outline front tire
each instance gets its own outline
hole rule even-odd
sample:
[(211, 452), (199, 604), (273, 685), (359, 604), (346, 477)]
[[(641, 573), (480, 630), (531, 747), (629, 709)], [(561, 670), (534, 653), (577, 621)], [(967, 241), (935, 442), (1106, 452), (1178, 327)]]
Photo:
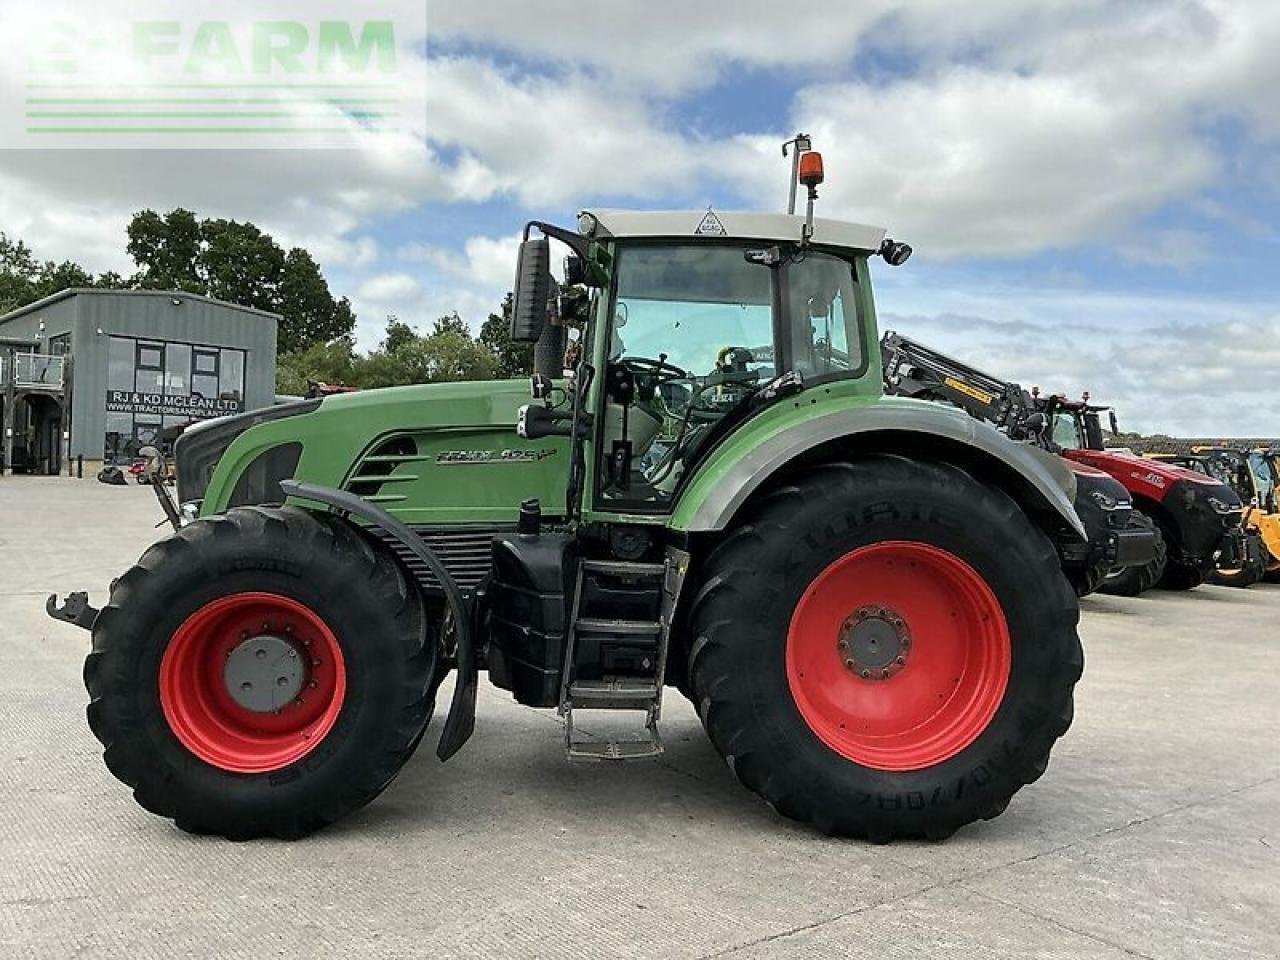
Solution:
[(691, 676), (701, 718), (712, 741), (742, 782), (784, 814), (829, 832), (883, 841), (911, 837), (943, 838), (970, 821), (998, 816), (1015, 792), (1044, 773), (1051, 745), (1071, 724), (1073, 690), (1084, 661), (1076, 630), (1078, 606), (1052, 545), (1008, 496), (951, 465), (878, 457), (812, 468), (800, 481), (775, 490), (729, 532), (705, 562), (691, 612)]
[(85, 663), (89, 726), (105, 747), (104, 758), (112, 774), (132, 788), (139, 805), (191, 832), (219, 834), (231, 839), (300, 838), (371, 801), (394, 777), (419, 742), (433, 707), (436, 653), (427, 636), (422, 599), (394, 562), (346, 523), (297, 509), (252, 507), (189, 525), (153, 547), (116, 583), (93, 628), (93, 649)]
[(1267, 550), (1260, 534), (1255, 531), (1248, 531), (1245, 535), (1245, 554), (1239, 567), (1235, 568), (1216, 569), (1210, 578), (1210, 582), (1217, 585), (1239, 588), (1247, 588), (1263, 580), (1267, 574)]
[(1161, 579), (1166, 568), (1168, 548), (1161, 529), (1151, 518), (1135, 508), (1130, 517), (1129, 526), (1151, 530), (1155, 539), (1155, 554), (1147, 564), (1126, 567), (1110, 573), (1097, 587), (1097, 592), (1111, 595), (1136, 597), (1153, 588)]

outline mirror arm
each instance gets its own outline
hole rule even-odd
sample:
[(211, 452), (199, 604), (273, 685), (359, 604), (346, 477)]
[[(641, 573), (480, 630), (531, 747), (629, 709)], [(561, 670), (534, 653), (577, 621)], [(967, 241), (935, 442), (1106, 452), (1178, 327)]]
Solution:
[(585, 260), (590, 261), (590, 240), (574, 231), (548, 223), (534, 220), (527, 223), (524, 230), (523, 240), (528, 240), (531, 229), (535, 227), (545, 235), (562, 242)]

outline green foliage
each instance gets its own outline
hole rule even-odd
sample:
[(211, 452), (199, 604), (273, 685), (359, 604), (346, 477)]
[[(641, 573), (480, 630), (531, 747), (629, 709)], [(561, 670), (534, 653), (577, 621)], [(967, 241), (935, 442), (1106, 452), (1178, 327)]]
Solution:
[(328, 343), (316, 343), (300, 351), (281, 354), (278, 358), (276, 392), (280, 394), (300, 396), (305, 394), (311, 381), (335, 385), (352, 385), (355, 377), (356, 355), (353, 341), (348, 336)]
[(509, 292), (503, 302), (500, 314), (490, 314), (481, 327), (478, 340), (492, 352), (496, 359), (495, 379), (507, 379), (529, 376), (532, 372), (534, 350), (532, 344), (517, 344), (510, 338), (510, 324), (513, 296)]
[(347, 298), (334, 299), (316, 261), (305, 249), (295, 248), (285, 251), (275, 240), (252, 223), (221, 219), (198, 220), (192, 211), (177, 209), (164, 216), (148, 209), (135, 214), (129, 225), (127, 250), (140, 269), (131, 282), (142, 289), (178, 289), (281, 314), (278, 343), (281, 353), (301, 352), (310, 346), (348, 336), (355, 327), (355, 315)]
[(66, 289), (97, 286), (111, 288), (117, 288), (125, 285), (119, 276), (113, 273), (104, 274), (96, 280), (93, 276), (76, 263), (69, 261), (58, 263), (51, 261), (40, 262), (22, 240), (13, 241), (0, 232), (0, 312), (6, 312), (36, 301)]
[(437, 319), (429, 335), (423, 335), (396, 317), (389, 317), (383, 339), (378, 348), (364, 355), (356, 354), (349, 339), (313, 346), (303, 351), (283, 355), (280, 360), (277, 392), (289, 394), (304, 394), (309, 382), (315, 381), (334, 386), (354, 386), (366, 389), (420, 383), (494, 379), (498, 375), (499, 359), (487, 344), (472, 337), (465, 323), (456, 313)]

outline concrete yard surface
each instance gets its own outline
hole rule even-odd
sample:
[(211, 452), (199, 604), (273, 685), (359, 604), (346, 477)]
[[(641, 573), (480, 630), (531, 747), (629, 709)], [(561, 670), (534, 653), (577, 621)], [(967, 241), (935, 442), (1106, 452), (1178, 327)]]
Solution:
[(1272, 958), (1280, 956), (1280, 585), (1085, 600), (1081, 628), (1088, 663), (1076, 697), (1075, 721), (1041, 780), (1019, 793), (1003, 817), (964, 829), (947, 842), (874, 845), (825, 837), (781, 818), (739, 784), (710, 746), (693, 711), (674, 691), (667, 691), (664, 758), (626, 764), (571, 764), (562, 757), (562, 726), (553, 713), (518, 707), (483, 678), (476, 735), (457, 757), (443, 765), (433, 756), (442, 718), (438, 711), (422, 748), (384, 795), (356, 815), (305, 841), (236, 843), (187, 835), (142, 810), (106, 769), (85, 720), (81, 668), (89, 634), (45, 617), (45, 594), (85, 588), (102, 604), (108, 586), (162, 531), (151, 490), (60, 478), (0, 479), (0, 958), (565, 957), (1168, 958)]

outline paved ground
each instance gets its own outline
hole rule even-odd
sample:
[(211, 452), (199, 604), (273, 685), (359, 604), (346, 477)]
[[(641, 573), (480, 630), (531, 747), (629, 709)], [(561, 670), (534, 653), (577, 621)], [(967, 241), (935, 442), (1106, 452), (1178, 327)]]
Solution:
[(824, 838), (778, 818), (733, 780), (679, 696), (669, 698), (665, 759), (621, 766), (569, 765), (561, 756), (559, 724), (551, 713), (520, 708), (483, 687), (477, 737), (445, 767), (425, 748), (374, 806), (304, 843), (234, 843), (190, 837), (142, 811), (107, 773), (84, 721), (80, 667), (88, 635), (44, 618), (43, 597), (51, 590), (87, 586), (100, 600), (108, 582), (149, 544), (158, 515), (149, 491), (61, 479), (0, 479), (0, 954), (5, 957), (709, 957), (890, 957), (1275, 958), (1280, 950), (1280, 586), (1086, 601), (1082, 629), (1089, 663), (1077, 697), (1076, 722), (1041, 781), (1018, 795), (1005, 815), (939, 844), (870, 845)]

